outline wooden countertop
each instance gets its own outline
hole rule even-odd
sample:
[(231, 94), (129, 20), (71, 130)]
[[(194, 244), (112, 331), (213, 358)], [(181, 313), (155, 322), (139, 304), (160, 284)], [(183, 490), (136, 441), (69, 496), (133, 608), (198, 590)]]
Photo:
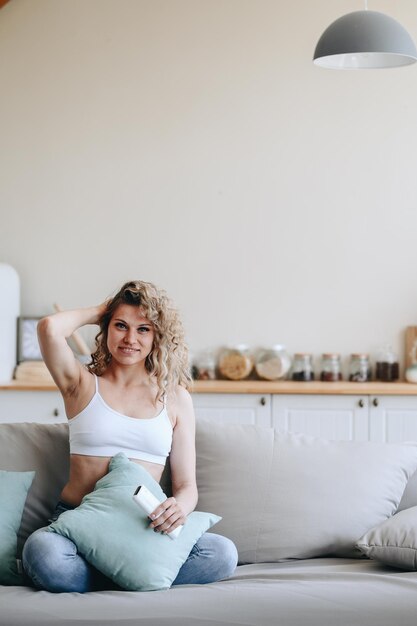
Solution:
[(218, 380), (216, 381), (195, 381), (194, 386), (194, 392), (199, 393), (241, 393), (264, 394), (303, 394), (326, 395), (417, 395), (417, 385), (405, 382), (385, 383), (380, 382), (358, 383), (345, 381), (337, 382), (323, 382), (319, 381), (303, 382), (285, 380), (273, 382), (252, 380), (242, 381), (234, 381)]
[[(358, 383), (345, 381), (339, 382), (327, 382), (315, 381), (309, 382), (281, 381), (273, 382), (252, 380), (240, 381), (214, 380), (216, 381), (195, 381), (192, 393), (217, 393), (278, 394), (350, 395), (417, 395), (417, 384), (408, 383), (403, 381), (391, 383), (376, 382)], [(12, 381), (0, 385), (0, 390), (29, 391), (57, 391), (56, 385), (50, 384), (30, 384), (17, 381)]]

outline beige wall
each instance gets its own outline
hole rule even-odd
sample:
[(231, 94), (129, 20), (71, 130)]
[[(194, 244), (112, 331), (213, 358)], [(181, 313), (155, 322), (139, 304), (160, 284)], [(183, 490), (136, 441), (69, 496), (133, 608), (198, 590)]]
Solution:
[[(22, 313), (39, 315), (49, 311), (55, 300), (65, 307), (92, 304), (112, 293), (124, 280), (139, 277), (164, 286), (182, 310), (192, 350), (241, 340), (255, 346), (282, 341), (292, 351), (373, 351), (386, 340), (402, 351), (404, 327), (417, 322), (416, 249), (417, 216), (416, 159), (417, 131), (417, 65), (402, 69), (341, 73), (314, 67), (310, 59), (321, 30), (343, 13), (362, 8), (360, 0), (42, 0), (11, 0), (0, 12), (0, 259), (18, 269), (22, 284)], [(413, 0), (373, 0), (368, 6), (399, 19), (417, 42), (417, 3)]]

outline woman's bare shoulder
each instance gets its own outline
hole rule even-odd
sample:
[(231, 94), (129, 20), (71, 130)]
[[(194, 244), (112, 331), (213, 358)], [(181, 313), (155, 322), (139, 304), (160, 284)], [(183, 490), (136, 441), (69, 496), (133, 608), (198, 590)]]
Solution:
[(172, 390), (171, 394), (168, 395), (168, 407), (170, 414), (173, 418), (174, 423), (178, 425), (179, 422), (190, 421), (188, 420), (194, 421), (194, 412), (192, 399), (191, 395), (187, 389), (180, 385), (176, 385)]
[(192, 398), (190, 392), (183, 386), (178, 384), (173, 387), (171, 394), (168, 394), (168, 397), (171, 396), (173, 402), (178, 405), (188, 405), (192, 404)]

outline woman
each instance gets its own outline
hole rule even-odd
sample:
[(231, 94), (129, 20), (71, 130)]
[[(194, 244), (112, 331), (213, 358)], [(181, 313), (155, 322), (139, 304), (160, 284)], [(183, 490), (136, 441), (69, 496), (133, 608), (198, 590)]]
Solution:
[[(132, 461), (141, 464), (159, 483), (169, 454), (173, 497), (168, 498), (150, 514), (150, 526), (156, 532), (167, 533), (186, 522), (187, 515), (194, 510), (198, 499), (195, 472), (195, 420), (191, 396), (187, 389), (191, 382), (187, 360), (188, 354), (178, 313), (172, 306), (165, 293), (150, 283), (135, 281), (126, 283), (114, 297), (100, 306), (58, 313), (42, 319), (38, 325), (39, 341), (44, 359), (63, 397), (69, 424), (70, 442), (70, 470), (68, 483), (63, 488), (58, 505), (50, 521), (55, 521), (63, 511), (77, 507), (83, 498), (108, 471), (110, 458), (119, 452), (124, 452)], [(113, 585), (86, 562), (69, 539), (41, 528), (29, 537), (23, 551), (24, 569), (36, 587), (54, 592), (84, 592)], [(206, 583), (228, 577), (235, 569), (237, 562), (236, 548), (230, 539), (208, 532), (202, 536), (190, 553), (173, 584)], [(100, 324), (91, 364), (84, 368), (75, 357), (66, 340), (74, 331), (85, 324)]]

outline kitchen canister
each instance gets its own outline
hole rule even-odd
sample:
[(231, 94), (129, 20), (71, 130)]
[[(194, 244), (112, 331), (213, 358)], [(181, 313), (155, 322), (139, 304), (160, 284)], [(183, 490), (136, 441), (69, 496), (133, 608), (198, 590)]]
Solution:
[(385, 344), (379, 351), (376, 358), (376, 380), (384, 382), (394, 382), (399, 379), (399, 364), (397, 355), (389, 344)]
[(276, 344), (274, 346), (260, 351), (257, 357), (255, 365), (256, 373), (260, 379), (273, 381), (285, 378), (291, 366), (291, 360), (284, 345)]
[(212, 380), (216, 379), (216, 357), (214, 351), (209, 349), (207, 349), (197, 354), (192, 360), (192, 374), (194, 380)]
[(339, 353), (324, 353), (322, 356), (322, 362), (320, 378), (321, 381), (330, 382), (337, 382), (342, 380), (341, 363), (341, 358)]
[(0, 300), (1, 304), (0, 309), (0, 383), (8, 382), (12, 379), (16, 361), (17, 331), (17, 321), (20, 314), (20, 282), (19, 277), (15, 269), (6, 263), (0, 263)]
[(313, 358), (312, 354), (308, 353), (295, 353), (294, 355), (292, 369), (292, 380), (297, 381), (311, 381), (315, 379), (313, 363)]
[(371, 381), (372, 373), (370, 364), (369, 359), (369, 355), (364, 353), (355, 353), (350, 355), (349, 372), (349, 380), (353, 382), (367, 382)]
[(247, 378), (253, 369), (253, 360), (248, 347), (246, 344), (240, 344), (233, 346), (229, 346), (222, 350), (219, 356), (218, 367), (220, 375), (224, 378), (231, 380), (241, 380)]

